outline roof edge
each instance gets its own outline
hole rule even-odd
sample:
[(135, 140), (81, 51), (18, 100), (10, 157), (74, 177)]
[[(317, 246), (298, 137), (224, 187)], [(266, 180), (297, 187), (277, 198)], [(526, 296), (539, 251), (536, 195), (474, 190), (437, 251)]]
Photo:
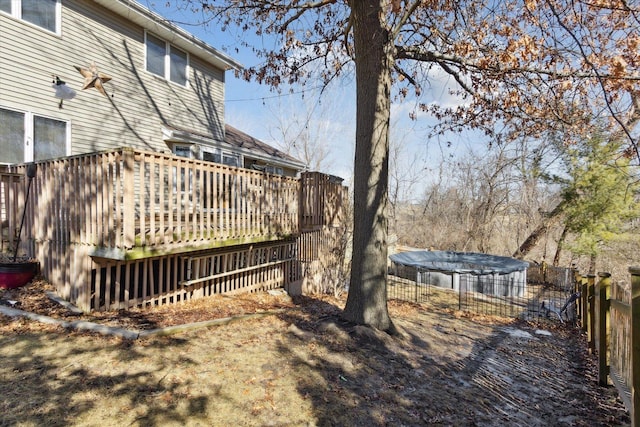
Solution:
[[(224, 70), (239, 70), (243, 68), (243, 65), (225, 53), (215, 48), (183, 29), (172, 23), (164, 17), (148, 9), (139, 3), (133, 0), (93, 0), (94, 2), (123, 17), (137, 24), (163, 38), (167, 41), (188, 52), (203, 58), (214, 65)], [(209, 59), (213, 56), (213, 60)]]
[(254, 159), (264, 161), (276, 166), (281, 166), (301, 171), (305, 169), (306, 165), (304, 163), (259, 153), (255, 151), (217, 140), (213, 138), (197, 134), (184, 130), (173, 128), (169, 126), (163, 126), (163, 137), (166, 142), (173, 142), (191, 144), (203, 144), (218, 148), (230, 149), (243, 155)]

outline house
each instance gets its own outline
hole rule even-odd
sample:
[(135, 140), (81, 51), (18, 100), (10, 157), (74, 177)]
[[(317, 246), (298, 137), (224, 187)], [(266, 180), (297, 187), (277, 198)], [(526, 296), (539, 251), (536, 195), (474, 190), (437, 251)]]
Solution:
[[(0, 250), (14, 250), (40, 261), (43, 274), (62, 297), (87, 311), (174, 303), (219, 293), (249, 292), (277, 287), (300, 288), (308, 271), (328, 269), (344, 229), (343, 206), (347, 192), (339, 183), (318, 172), (301, 172), (303, 163), (228, 125), (224, 118), (224, 72), (241, 68), (241, 64), (131, 0), (0, 1), (0, 233)], [(25, 178), (26, 162), (36, 163), (36, 178)]]
[(0, 139), (4, 141), (0, 163), (11, 164), (110, 150), (125, 146), (130, 148), (202, 159), (239, 167), (260, 167), (270, 172), (293, 176), (305, 167), (303, 163), (225, 124), (224, 105), (225, 72), (242, 68), (240, 63), (131, 0), (55, 0), (36, 2), (18, 0), (0, 2), (0, 111)]

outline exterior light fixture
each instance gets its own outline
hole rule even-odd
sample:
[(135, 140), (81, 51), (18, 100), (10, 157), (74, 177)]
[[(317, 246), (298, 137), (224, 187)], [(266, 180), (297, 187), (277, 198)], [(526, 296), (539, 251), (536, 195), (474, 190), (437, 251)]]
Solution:
[(66, 83), (57, 76), (55, 74), (53, 77), (53, 82), (52, 87), (54, 88), (55, 94), (54, 96), (60, 100), (59, 104), (59, 108), (62, 109), (63, 107), (63, 101), (73, 99), (76, 95), (76, 93), (73, 89), (66, 85)]

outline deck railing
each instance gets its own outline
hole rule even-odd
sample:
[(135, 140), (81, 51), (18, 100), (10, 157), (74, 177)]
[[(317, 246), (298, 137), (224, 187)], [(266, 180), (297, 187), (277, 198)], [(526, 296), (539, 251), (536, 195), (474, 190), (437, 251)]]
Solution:
[[(309, 214), (299, 212), (299, 207), (316, 206), (301, 203), (301, 183), (300, 179), (265, 174), (261, 172), (163, 154), (122, 149), (116, 151), (76, 156), (37, 163), (37, 175), (29, 202), (32, 214), (26, 224), (25, 234), (28, 238), (94, 246), (98, 254), (108, 258), (136, 257), (141, 253), (193, 248), (231, 241), (244, 242), (271, 240), (299, 232), (299, 216), (318, 221), (317, 213), (311, 210)], [(23, 175), (24, 166), (11, 167), (12, 177)], [(321, 179), (322, 174), (314, 174), (310, 178), (301, 181), (309, 184)], [(306, 192), (326, 193), (322, 186), (315, 186)]]
[[(0, 167), (0, 201), (2, 250), (6, 252), (19, 244), (19, 253), (39, 259), (43, 275), (55, 284), (62, 296), (77, 303), (87, 310), (101, 306), (108, 281), (121, 286), (116, 273), (107, 273), (116, 264), (166, 256), (174, 257), (245, 244), (259, 244), (294, 239), (302, 233), (335, 226), (342, 221), (347, 188), (321, 173), (303, 173), (301, 178), (286, 177), (166, 154), (124, 149), (37, 162), (37, 171), (25, 206), (27, 182), (25, 165)], [(16, 230), (22, 210), (26, 205), (26, 214), (20, 242), (16, 242)], [(182, 277), (171, 281), (172, 292), (184, 292), (175, 287), (187, 279)], [(103, 280), (103, 284), (96, 287), (96, 280)]]

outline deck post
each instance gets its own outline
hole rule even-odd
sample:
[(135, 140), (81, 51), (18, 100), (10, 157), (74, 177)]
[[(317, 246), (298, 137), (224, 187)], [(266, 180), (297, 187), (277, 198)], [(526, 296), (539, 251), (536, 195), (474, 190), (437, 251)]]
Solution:
[(124, 249), (129, 249), (133, 247), (135, 243), (135, 166), (134, 151), (129, 148), (124, 148), (123, 151), (123, 224)]
[(632, 343), (631, 348), (631, 382), (630, 387), (632, 408), (631, 413), (631, 426), (640, 427), (640, 267), (630, 267), (629, 271), (631, 275), (631, 336)]
[(607, 358), (607, 352), (608, 342), (607, 338), (609, 323), (609, 316), (610, 300), (609, 302), (611, 283), (611, 274), (607, 272), (602, 272), (598, 274), (599, 278), (597, 286), (598, 310), (599, 312), (597, 317), (598, 321), (598, 335), (597, 349), (598, 359), (598, 381), (600, 385), (604, 386), (608, 385), (609, 366)]

